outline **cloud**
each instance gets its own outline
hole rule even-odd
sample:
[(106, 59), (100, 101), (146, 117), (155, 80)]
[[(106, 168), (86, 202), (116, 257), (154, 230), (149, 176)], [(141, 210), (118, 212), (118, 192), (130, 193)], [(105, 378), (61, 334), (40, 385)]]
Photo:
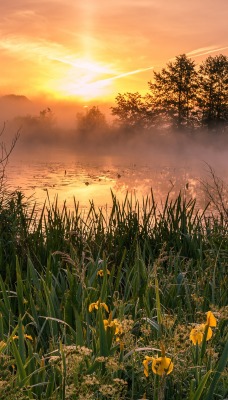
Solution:
[[(0, 49), (4, 50), (10, 53), (16, 53), (18, 57), (35, 59), (34, 58), (35, 55), (45, 57), (46, 59), (50, 58), (52, 53), (57, 55), (62, 53), (64, 49), (62, 45), (58, 43), (49, 42), (44, 40), (40, 40), (36, 41), (22, 37), (16, 36), (13, 36), (0, 39)], [(38, 60), (36, 58), (36, 63)]]
[[(141, 91), (150, 78), (151, 64), (159, 69), (172, 57), (184, 53), (191, 57), (206, 56), (217, 51), (227, 54), (227, 42), (228, 28), (227, 21), (228, 1), (224, 0), (193, 0), (189, 2), (181, 0), (174, 0), (170, 3), (165, 0), (101, 0), (97, 1), (91, 0), (76, 1), (72, 0), (28, 0), (0, 1), (0, 55), (1, 59), (0, 76), (0, 87), (6, 82), (11, 82), (12, 87), (26, 82), (26, 91), (29, 85), (28, 75), (30, 75), (32, 83), (37, 82), (37, 87), (44, 88), (54, 87), (57, 79), (68, 79), (69, 85), (83, 78), (87, 74), (90, 78), (90, 82), (103, 81), (113, 87), (113, 92), (132, 91)], [(219, 46), (209, 46), (210, 43), (217, 43)], [(15, 65), (18, 71), (15, 76)], [(30, 93), (36, 90), (31, 87)], [(144, 69), (140, 66), (150, 66)]]

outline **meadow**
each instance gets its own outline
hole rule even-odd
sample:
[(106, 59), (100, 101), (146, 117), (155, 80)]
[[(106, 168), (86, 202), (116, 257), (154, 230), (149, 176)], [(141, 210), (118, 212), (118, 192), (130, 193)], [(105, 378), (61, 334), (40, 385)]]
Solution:
[(152, 193), (144, 199), (143, 204), (134, 203), (129, 194), (122, 203), (112, 194), (112, 206), (109, 214), (91, 204), (87, 214), (81, 214), (79, 204), (75, 202), (74, 211), (59, 207), (57, 201), (53, 204), (45, 205), (40, 213), (36, 214), (36, 206), (29, 203), (19, 191), (9, 195), (2, 193), (0, 209), (0, 399), (52, 399), (71, 400), (75, 399), (152, 400), (200, 400), (224, 399), (228, 397), (226, 361), (228, 357), (227, 301), (228, 231), (227, 208), (220, 207), (214, 212), (208, 209), (197, 211), (195, 199), (188, 200), (180, 193), (174, 201), (168, 195), (162, 209), (158, 208)]

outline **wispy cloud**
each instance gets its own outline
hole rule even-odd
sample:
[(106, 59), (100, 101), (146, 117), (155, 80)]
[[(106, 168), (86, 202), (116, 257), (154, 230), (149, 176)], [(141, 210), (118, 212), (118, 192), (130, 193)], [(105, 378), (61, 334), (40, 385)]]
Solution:
[(51, 43), (44, 40), (36, 41), (26, 40), (26, 38), (19, 38), (13, 36), (9, 38), (4, 38), (0, 40), (0, 48), (11, 53), (17, 53), (17, 56), (20, 56), (24, 58), (28, 57), (30, 58), (34, 58), (34, 55), (40, 56), (44, 56), (46, 58), (50, 58), (52, 54), (58, 55), (62, 53), (64, 47), (57, 43)]

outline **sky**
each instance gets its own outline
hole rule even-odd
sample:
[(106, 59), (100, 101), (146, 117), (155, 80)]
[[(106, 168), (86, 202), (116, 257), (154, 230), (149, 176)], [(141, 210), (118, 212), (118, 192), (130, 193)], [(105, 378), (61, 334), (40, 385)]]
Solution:
[(185, 53), (198, 64), (210, 55), (224, 54), (228, 56), (228, 0), (222, 0), (155, 0), (43, 0), (8, 0), (0, 2), (0, 95), (12, 93), (26, 96), (30, 98), (46, 98), (86, 101), (114, 102), (117, 93), (136, 92), (146, 93), (149, 82), (153, 77), (153, 70), (158, 71), (178, 55)]

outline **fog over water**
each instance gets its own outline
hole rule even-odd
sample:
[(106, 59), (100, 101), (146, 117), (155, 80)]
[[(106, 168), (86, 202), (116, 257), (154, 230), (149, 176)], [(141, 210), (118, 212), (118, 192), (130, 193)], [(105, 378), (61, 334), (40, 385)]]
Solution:
[(154, 129), (146, 132), (139, 130), (134, 132), (119, 130), (114, 126), (109, 125), (99, 130), (77, 131), (76, 116), (72, 118), (72, 109), (68, 110), (71, 119), (68, 125), (55, 114), (50, 125), (46, 119), (44, 124), (37, 124), (36, 118), (30, 118), (25, 114), (26, 119), (14, 118), (8, 119), (4, 134), (4, 139), (9, 144), (16, 131), (20, 127), (20, 137), (12, 154), (6, 172), (7, 182), (11, 190), (20, 190), (27, 196), (32, 196), (41, 204), (47, 197), (47, 191), (52, 202), (58, 194), (58, 199), (60, 206), (65, 199), (68, 206), (73, 208), (73, 196), (82, 208), (87, 208), (90, 200), (94, 200), (95, 205), (100, 207), (111, 203), (111, 190), (116, 194), (118, 199), (123, 200), (127, 192), (141, 199), (153, 190), (157, 202), (162, 202), (169, 191), (174, 198), (181, 189), (186, 197), (200, 197), (202, 207), (208, 200), (203, 194), (201, 182), (210, 180), (209, 166), (213, 168), (217, 176), (228, 182), (228, 132), (221, 134), (204, 132), (180, 133), (170, 133), (159, 132)]

